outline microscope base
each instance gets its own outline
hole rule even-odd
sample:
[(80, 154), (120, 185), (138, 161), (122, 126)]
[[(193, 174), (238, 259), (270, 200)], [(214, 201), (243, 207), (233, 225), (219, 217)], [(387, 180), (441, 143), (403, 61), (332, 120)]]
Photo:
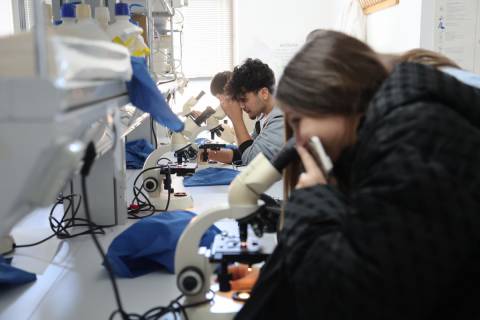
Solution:
[(9, 235), (0, 238), (0, 255), (2, 255), (13, 251), (14, 247), (14, 242), (13, 238)]
[[(193, 207), (193, 199), (190, 195), (180, 196), (175, 196), (175, 194), (170, 194), (170, 201), (168, 205), (168, 210), (181, 210), (188, 209)], [(168, 196), (166, 192), (162, 192), (160, 197), (149, 198), (150, 202), (154, 205), (157, 210), (165, 210), (168, 200)]]
[[(243, 303), (235, 301), (231, 297), (231, 293), (223, 293), (216, 291), (216, 294), (212, 302), (208, 304), (199, 305), (199, 306), (186, 309), (187, 314), (189, 319), (194, 320), (232, 320), (240, 309), (243, 307)], [(182, 303), (185, 305), (189, 304), (188, 299), (187, 299)]]

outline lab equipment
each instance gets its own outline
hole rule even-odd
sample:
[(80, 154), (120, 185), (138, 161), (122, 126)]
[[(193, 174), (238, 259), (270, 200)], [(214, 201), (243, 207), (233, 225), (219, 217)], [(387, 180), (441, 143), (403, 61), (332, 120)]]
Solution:
[[(217, 136), (230, 143), (234, 143), (235, 139), (231, 128), (227, 126), (223, 126), (220, 119), (225, 117), (223, 111), (220, 107), (215, 110), (209, 107), (196, 119), (189, 115), (184, 122), (184, 130), (179, 133), (173, 133), (170, 138), (170, 143), (160, 146), (149, 155), (152, 158), (151, 163), (156, 163), (157, 160), (163, 157), (170, 152), (174, 152), (178, 155), (189, 155), (185, 160), (194, 160), (196, 157), (198, 152), (199, 146), (196, 142), (198, 136), (205, 131), (210, 131), (212, 141)], [(202, 124), (206, 121), (206, 125)]]
[[(112, 114), (117, 107), (125, 105), (129, 102), (124, 81), (125, 73), (112, 72), (104, 81), (93, 81), (91, 77), (81, 81), (69, 81), (64, 78), (60, 80), (49, 72), (49, 57), (54, 56), (48, 49), (49, 44), (40, 1), (35, 1), (35, 39), (30, 35), (31, 43), (36, 43), (29, 53), (31, 70), (27, 73), (10, 76), (0, 72), (0, 100), (8, 102), (0, 105), (0, 152), (2, 159), (0, 169), (1, 180), (9, 182), (0, 185), (0, 198), (2, 202), (0, 213), (0, 237), (6, 237), (15, 223), (36, 208), (47, 206), (54, 202), (57, 196), (71, 176), (81, 168), (85, 149), (98, 129), (93, 124), (105, 118), (105, 124), (113, 129)], [(109, 47), (117, 49), (120, 55), (127, 49), (106, 42)], [(13, 61), (14, 51), (8, 59), (2, 55), (1, 64)], [(130, 64), (128, 66), (129, 76), (131, 73)]]
[[(0, 185), (1, 199), (3, 204), (0, 213), (0, 236), (5, 236), (19, 219), (36, 208), (51, 205), (70, 176), (80, 168), (85, 147), (89, 140), (91, 124), (107, 116), (108, 108), (128, 104), (125, 85), (122, 81), (99, 83), (69, 83), (62, 86), (52, 83), (49, 79), (27, 78), (8, 78), (0, 77), (0, 99), (11, 103), (1, 105), (0, 126), (2, 165), (0, 171), (3, 180), (10, 182)], [(38, 133), (42, 133), (41, 139)]]
[(76, 23), (76, 19), (75, 4), (71, 3), (63, 3), (61, 7), (61, 13), (62, 27), (66, 25), (71, 25)]
[(143, 173), (143, 182), (141, 188), (146, 193), (151, 204), (158, 210), (177, 210), (193, 208), (193, 199), (185, 190), (182, 177), (194, 174), (197, 167), (197, 163), (172, 163), (168, 162), (161, 165), (161, 161), (167, 158), (155, 159), (149, 156), (145, 163)]
[(75, 37), (88, 40), (110, 41), (110, 39), (106, 32), (102, 29), (92, 17), (91, 5), (83, 3), (67, 3), (62, 6), (62, 13), (69, 17), (61, 25), (54, 29), (55, 33), (64, 36), (71, 37)]
[(143, 29), (130, 22), (130, 11), (127, 3), (117, 3), (115, 6), (115, 22), (107, 27), (107, 32), (113, 42), (120, 44), (128, 48), (131, 55), (135, 57), (148, 57), (150, 50), (142, 37)]
[[(165, 269), (170, 273), (174, 273), (174, 258), (176, 245), (181, 234), (189, 222), (196, 214), (189, 211), (169, 211), (160, 213), (156, 215), (142, 219), (131, 226), (114, 239), (108, 249), (107, 256), (114, 272), (117, 276), (130, 278), (140, 276), (155, 271)], [(216, 226), (211, 226), (201, 238), (201, 245), (209, 247), (212, 243), (216, 234), (221, 232)]]
[(100, 0), (98, 5), (95, 9), (95, 19), (100, 27), (105, 31), (107, 30), (110, 20), (110, 13), (108, 9), (109, 8), (105, 6), (105, 0)]
[(193, 96), (188, 99), (184, 104), (182, 107), (182, 112), (178, 115), (187, 116), (192, 112), (192, 110), (197, 104), (200, 100), (205, 94), (206, 93), (202, 90), (197, 96)]
[[(144, 170), (155, 167), (165, 158), (172, 160), (171, 157), (167, 157), (168, 154), (173, 152), (178, 164), (186, 166), (193, 165), (187, 161), (194, 161), (195, 170), (197, 168), (196, 159), (198, 151), (198, 147), (194, 142), (197, 135), (206, 130), (206, 126), (200, 126), (194, 122), (193, 117), (187, 117), (185, 124), (185, 130), (181, 133), (174, 133), (171, 138), (171, 144), (160, 146), (149, 155), (144, 165)], [(180, 192), (175, 192), (170, 198), (170, 208), (175, 209), (185, 209), (193, 206), (193, 200), (189, 194), (184, 190), (183, 177), (178, 175), (173, 177), (174, 189)], [(150, 188), (144, 188), (148, 196), (153, 205), (158, 208), (163, 208), (166, 204), (169, 194), (167, 191), (162, 192), (162, 187), (158, 183)], [(144, 175), (145, 181), (151, 178), (158, 180), (161, 177), (152, 177), (152, 175), (156, 175), (155, 171), (147, 171)]]
[[(229, 299), (215, 297), (213, 302), (206, 304), (201, 302), (206, 301), (210, 288), (210, 280), (214, 269), (211, 261), (216, 262), (215, 251), (204, 248), (200, 250), (198, 246), (200, 238), (208, 227), (220, 219), (229, 218), (240, 220), (255, 214), (261, 206), (258, 202), (262, 194), (275, 182), (281, 179), (281, 171), (294, 159), (298, 159), (294, 139), (290, 139), (286, 145), (271, 162), (263, 154), (259, 154), (235, 179), (230, 185), (228, 197), (228, 205), (214, 208), (200, 214), (189, 223), (179, 240), (175, 256), (175, 270), (177, 277), (177, 285), (180, 291), (186, 296), (184, 304), (199, 303), (197, 307), (187, 309), (188, 317), (194, 319), (232, 319), (234, 315), (242, 306), (241, 304)], [(262, 248), (256, 240), (248, 240), (244, 226), (240, 230), (240, 239), (219, 238), (218, 241), (225, 244), (234, 243), (234, 252), (230, 254), (237, 261), (247, 261), (252, 264), (252, 260), (262, 259)], [(226, 252), (220, 252), (222, 256)], [(221, 267), (226, 268), (225, 264)]]
[(136, 7), (132, 7), (132, 12), (138, 15), (144, 15), (147, 26), (147, 42), (151, 48), (149, 59), (150, 70), (159, 80), (166, 81), (177, 79), (178, 71), (178, 66), (181, 66), (181, 61), (175, 58), (174, 46), (174, 36), (175, 32), (180, 32), (179, 28), (175, 29), (173, 19), (176, 13), (175, 9), (188, 5), (188, 1), (178, 0), (124, 0), (123, 2), (132, 5), (133, 3)]
[[(48, 52), (45, 68), (54, 81), (84, 81), (117, 79), (130, 80), (132, 71), (129, 52), (124, 47), (114, 44), (109, 41), (98, 41), (76, 37), (84, 33), (77, 30), (70, 35), (70, 30), (76, 30), (77, 26), (72, 24), (69, 28), (65, 27), (48, 31), (42, 41)], [(34, 38), (32, 32), (25, 32), (6, 37), (0, 38), (0, 76), (7, 77), (33, 77), (36, 71), (35, 67), (36, 55), (34, 44)], [(94, 30), (101, 30), (93, 22)]]

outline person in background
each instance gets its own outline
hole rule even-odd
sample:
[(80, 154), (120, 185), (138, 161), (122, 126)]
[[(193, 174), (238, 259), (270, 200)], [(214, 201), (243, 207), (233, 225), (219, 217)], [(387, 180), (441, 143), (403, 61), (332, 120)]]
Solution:
[[(221, 106), (231, 121), (233, 125), (238, 145), (238, 154), (231, 153), (231, 158), (224, 159), (227, 164), (240, 158), (243, 164), (247, 164), (260, 152), (270, 159), (280, 150), (284, 143), (284, 119), (282, 111), (274, 106), (275, 102), (273, 97), (275, 81), (273, 72), (268, 65), (257, 59), (247, 59), (241, 66), (237, 66), (232, 73), (219, 73), (212, 81), (212, 92), (221, 102)], [(256, 120), (254, 132), (249, 133), (244, 122), (242, 112), (246, 113), (251, 120)], [(221, 92), (220, 89), (226, 79), (228, 81)], [(216, 160), (215, 156), (210, 159)]]
[[(235, 103), (229, 100), (225, 94), (225, 87), (228, 81), (231, 77), (232, 73), (231, 71), (224, 71), (216, 74), (213, 78), (210, 84), (210, 90), (211, 94), (217, 98), (220, 102), (220, 106), (223, 110), (225, 103)], [(220, 150), (208, 150), (208, 159), (224, 163), (241, 163), (241, 156), (238, 149), (230, 149), (225, 148)]]
[[(287, 65), (278, 85), (276, 97), (296, 140), (303, 170), (299, 172), (289, 169), (286, 178), (290, 196), (285, 207), (284, 223), (278, 237), (278, 245), (260, 273), (249, 299), (235, 319), (355, 319), (435, 319), (441, 317), (452, 319), (475, 319), (480, 317), (477, 300), (480, 291), (480, 190), (480, 90), (464, 83), (431, 65), (398, 61), (390, 65), (369, 47), (355, 38), (333, 31), (323, 31), (315, 34)], [(319, 137), (335, 166), (330, 174), (322, 171), (306, 147), (311, 136)], [(234, 275), (239, 279), (248, 272)]]

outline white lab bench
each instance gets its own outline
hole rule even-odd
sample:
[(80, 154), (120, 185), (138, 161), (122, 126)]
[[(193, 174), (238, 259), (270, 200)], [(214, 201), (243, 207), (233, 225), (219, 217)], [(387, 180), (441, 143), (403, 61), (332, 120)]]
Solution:
[[(101, 259), (90, 236), (82, 236), (78, 238), (63, 241), (58, 252), (43, 274), (37, 276), (37, 280), (33, 283), (17, 287), (0, 293), (0, 320), (63, 320), (108, 319), (112, 311), (116, 309), (113, 290), (105, 268), (101, 264)], [(136, 278), (130, 279), (117, 278), (119, 288), (124, 308), (128, 312), (143, 313), (153, 307), (166, 305), (179, 295), (175, 275), (163, 271), (159, 271)], [(192, 211), (199, 213), (213, 206), (226, 204), (228, 186), (213, 186), (186, 188), (192, 194), (194, 201), (194, 207)], [(113, 239), (135, 221), (129, 220), (126, 225), (106, 229), (106, 235), (99, 237), (105, 252)], [(35, 224), (40, 220), (47, 224), (48, 209), (38, 211), (28, 218)], [(233, 220), (219, 221), (217, 226), (224, 230), (237, 231)], [(281, 196), (281, 183), (276, 183), (268, 193), (277, 197)], [(132, 186), (135, 171), (129, 171), (128, 189)], [(27, 254), (36, 247), (21, 249), (22, 254)]]

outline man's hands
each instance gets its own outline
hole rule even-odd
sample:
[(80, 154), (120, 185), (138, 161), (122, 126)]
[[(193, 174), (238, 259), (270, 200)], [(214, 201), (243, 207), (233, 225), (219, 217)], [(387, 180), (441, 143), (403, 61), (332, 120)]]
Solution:
[[(208, 149), (207, 151), (208, 155), (208, 160), (211, 160), (223, 163), (230, 164), (232, 163), (233, 157), (233, 150), (229, 149), (213, 150)], [(199, 161), (203, 161), (202, 160), (203, 149), (198, 153), (198, 157)]]
[(297, 150), (304, 166), (305, 172), (300, 175), (298, 182), (295, 189), (300, 189), (310, 187), (319, 184), (327, 184), (327, 180), (324, 174), (320, 168), (315, 161), (312, 155), (305, 148), (301, 146), (297, 146)]
[(239, 102), (233, 100), (227, 97), (224, 97), (220, 100), (221, 104), (220, 104), (227, 117), (234, 123), (237, 121), (243, 121), (242, 109)]
[(233, 100), (228, 97), (223, 96), (220, 100), (221, 104), (220, 104), (226, 115), (232, 122), (238, 146), (247, 141), (252, 139), (246, 127), (245, 123), (243, 119), (243, 111), (241, 107), (239, 102)]

